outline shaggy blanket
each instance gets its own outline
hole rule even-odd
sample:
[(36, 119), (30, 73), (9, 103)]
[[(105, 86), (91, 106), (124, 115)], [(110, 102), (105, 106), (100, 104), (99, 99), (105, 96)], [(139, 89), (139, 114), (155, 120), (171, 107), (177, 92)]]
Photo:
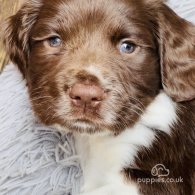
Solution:
[[(61, 132), (57, 132), (56, 130), (38, 123), (31, 109), (27, 91), (26, 84), (16, 67), (12, 65), (8, 65), (0, 76), (0, 195), (70, 195), (68, 194), (74, 195), (78, 194), (82, 180), (82, 173), (79, 164), (78, 156), (76, 155), (74, 145), (74, 140), (72, 136)], [(180, 16), (184, 17), (195, 23), (195, 0), (171, 0), (168, 4), (178, 12)]]

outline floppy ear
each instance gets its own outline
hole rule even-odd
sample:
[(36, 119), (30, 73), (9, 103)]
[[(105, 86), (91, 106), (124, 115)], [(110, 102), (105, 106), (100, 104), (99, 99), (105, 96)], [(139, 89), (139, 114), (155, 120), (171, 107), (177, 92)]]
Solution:
[(166, 93), (176, 101), (179, 102), (191, 100), (195, 97), (195, 26), (176, 15), (167, 5), (161, 4), (162, 6), (158, 8), (157, 13), (157, 24), (156, 33), (158, 37), (160, 56), (163, 87)]
[(5, 23), (4, 30), (4, 37), (3, 37), (6, 50), (12, 62), (17, 65), (19, 69), (25, 77), (25, 72), (26, 70), (29, 52), (29, 37), (32, 27), (36, 21), (36, 19), (38, 16), (39, 10), (41, 6), (40, 1), (36, 0), (30, 0), (22, 6), (22, 8), (14, 15), (7, 19)]

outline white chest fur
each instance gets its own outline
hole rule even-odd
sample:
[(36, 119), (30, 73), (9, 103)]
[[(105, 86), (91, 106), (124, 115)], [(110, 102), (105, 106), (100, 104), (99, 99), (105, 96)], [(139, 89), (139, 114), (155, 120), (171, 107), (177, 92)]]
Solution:
[(140, 146), (150, 147), (150, 146), (155, 138), (155, 131), (152, 129), (157, 128), (166, 133), (170, 134), (170, 127), (176, 120), (176, 106), (174, 102), (168, 97), (164, 93), (160, 93), (148, 108), (139, 121), (134, 127), (130, 129), (126, 129), (123, 133), (116, 137), (109, 135), (83, 135), (77, 134), (75, 135), (76, 145), (77, 151), (80, 156), (81, 160), (81, 165), (83, 170), (84, 176), (84, 180), (83, 195), (120, 195), (118, 194), (126, 195), (139, 195), (139, 190), (135, 183), (131, 183), (130, 181), (125, 181), (125, 179), (121, 173), (121, 170), (126, 167), (133, 162), (138, 150)]

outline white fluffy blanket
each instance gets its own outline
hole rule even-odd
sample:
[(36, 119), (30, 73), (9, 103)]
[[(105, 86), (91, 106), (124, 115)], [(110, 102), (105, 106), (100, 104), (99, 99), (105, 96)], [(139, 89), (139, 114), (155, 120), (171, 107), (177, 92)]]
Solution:
[[(74, 195), (78, 193), (82, 179), (82, 174), (79, 165), (78, 158), (75, 153), (73, 136), (63, 134), (41, 124), (38, 124), (32, 112), (25, 83), (22, 78), (16, 67), (12, 65), (8, 65), (0, 76), (0, 195), (67, 195), (71, 194)], [(195, 23), (195, 0), (172, 0), (168, 4), (177, 11), (181, 16), (186, 18)]]

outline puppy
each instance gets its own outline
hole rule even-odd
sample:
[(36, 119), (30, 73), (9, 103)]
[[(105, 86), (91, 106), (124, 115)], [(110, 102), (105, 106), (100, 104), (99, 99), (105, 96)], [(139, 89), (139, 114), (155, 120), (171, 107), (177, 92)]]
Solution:
[(5, 29), (5, 37), (4, 41), (11, 60), (17, 65), (27, 82), (31, 102), (36, 115), (42, 123), (74, 134), (77, 151), (80, 156), (84, 177), (84, 182), (81, 194), (86, 195), (189, 195), (195, 194), (195, 99), (195, 27), (178, 16), (160, 0), (67, 0), (31, 0), (26, 2), (17, 14), (8, 19)]

